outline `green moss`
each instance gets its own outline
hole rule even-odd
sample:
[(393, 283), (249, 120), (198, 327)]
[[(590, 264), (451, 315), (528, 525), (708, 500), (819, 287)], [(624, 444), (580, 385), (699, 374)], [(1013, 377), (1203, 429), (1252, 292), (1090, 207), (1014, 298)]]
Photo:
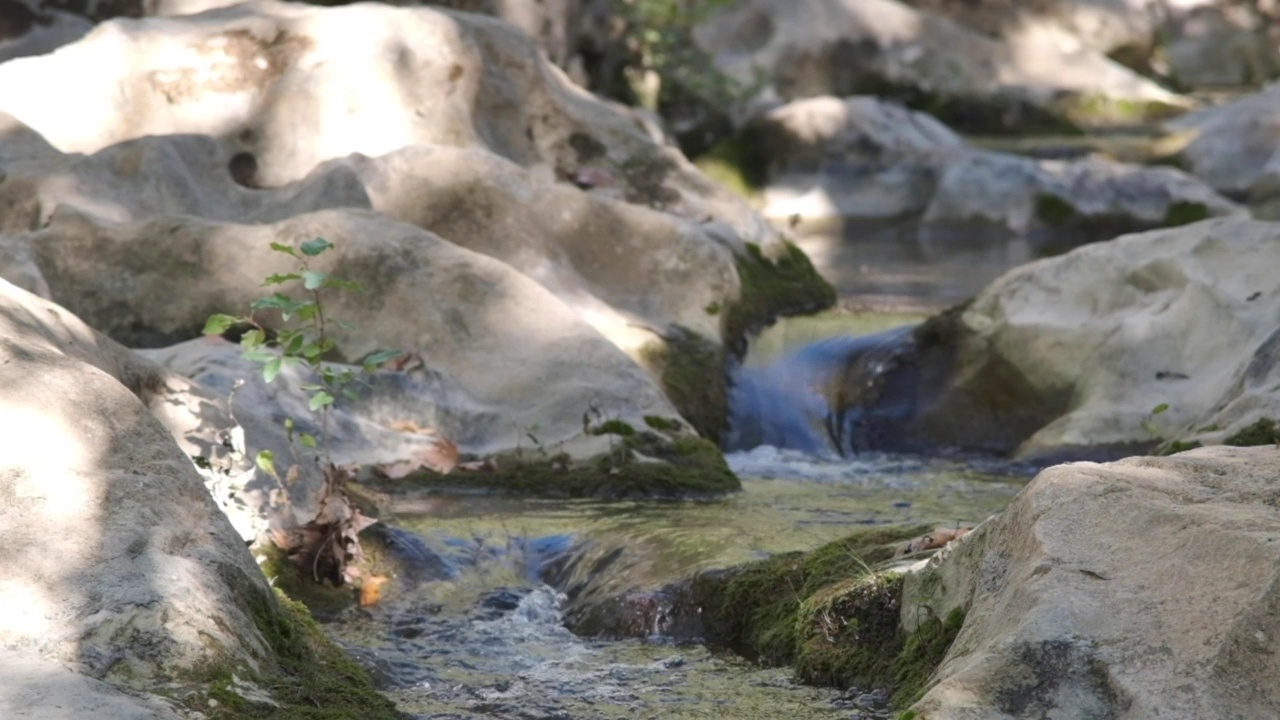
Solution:
[(896, 99), (912, 109), (930, 114), (958, 132), (968, 135), (1006, 135), (1010, 133), (1044, 135), (1083, 135), (1080, 127), (1056, 107), (1044, 108), (1010, 94), (976, 95), (957, 96), (922, 89), (918, 86), (903, 84), (875, 74), (865, 73), (852, 82), (846, 93), (842, 88), (838, 95), (871, 95)]
[(1201, 221), (1209, 217), (1210, 213), (1206, 205), (1202, 203), (1189, 201), (1177, 201), (1169, 205), (1163, 221), (1164, 226), (1173, 227)]
[[(438, 491), (477, 490), (513, 495), (556, 497), (632, 498), (643, 497), (684, 497), (722, 494), (739, 490), (741, 483), (728, 467), (720, 450), (713, 443), (698, 437), (665, 438), (648, 431), (633, 431), (633, 435), (619, 439), (614, 450), (592, 459), (569, 463), (564, 456), (551, 457), (527, 452), (500, 455), (494, 459), (496, 468), (456, 472), (445, 475), (423, 469), (393, 482), (398, 493), (413, 489)], [(375, 488), (388, 482), (366, 474), (362, 482)], [(637, 459), (636, 452), (649, 459)]]
[(1225, 439), (1224, 444), (1234, 446), (1256, 446), (1280, 443), (1280, 427), (1275, 420), (1268, 418), (1262, 418)]
[(1162, 444), (1155, 449), (1153, 454), (1161, 456), (1171, 455), (1200, 447), (1203, 445), (1198, 441), (1171, 440)]
[(956, 608), (951, 611), (945, 619), (931, 618), (922, 623), (917, 630), (907, 638), (903, 648), (893, 662), (893, 670), (895, 686), (892, 703), (896, 707), (907, 707), (919, 701), (927, 691), (928, 682), (944, 658), (962, 627), (965, 617), (963, 610)]
[(833, 306), (837, 300), (835, 290), (815, 269), (804, 252), (791, 243), (786, 243), (779, 257), (772, 261), (765, 256), (758, 245), (747, 243), (744, 254), (737, 257), (737, 267), (741, 283), (741, 298), (729, 306), (722, 316), (724, 337), (734, 353), (740, 355), (745, 352), (747, 337), (782, 316), (816, 312)]
[(1063, 226), (1077, 216), (1074, 206), (1064, 199), (1054, 194), (1048, 193), (1038, 193), (1035, 198), (1035, 217), (1050, 226)]
[(824, 546), (809, 553), (788, 553), (725, 571), (700, 574), (693, 580), (693, 593), (701, 608), (705, 634), (709, 644), (729, 649), (747, 658), (771, 665), (783, 665), (793, 663), (797, 656), (802, 607), (816, 593), (831, 584), (866, 575), (868, 566), (890, 558), (897, 543), (927, 531), (924, 527), (904, 526), (868, 530)]
[(900, 628), (902, 576), (874, 572), (872, 566), (890, 558), (898, 543), (928, 530), (923, 527), (894, 527), (866, 531), (808, 553), (790, 553), (729, 570), (701, 574), (692, 581), (693, 598), (700, 608), (707, 642), (768, 665), (794, 665), (798, 678), (805, 682), (840, 687), (891, 687), (894, 707), (904, 707), (916, 702), (962, 626), (964, 614), (956, 610), (944, 620), (930, 619), (908, 636)]
[(1077, 126), (1091, 126), (1120, 124), (1124, 125), (1141, 124), (1169, 119), (1184, 112), (1184, 109), (1161, 101), (1117, 98), (1092, 93), (1067, 96), (1054, 103), (1053, 110)]
[(591, 430), (591, 434), (596, 435), (614, 435), (622, 437), (631, 437), (636, 434), (636, 430), (629, 424), (623, 421), (614, 419), (606, 421), (599, 426)]
[[(201, 711), (214, 720), (386, 720), (405, 718), (390, 701), (375, 690), (368, 674), (327, 638), (302, 604), (289, 600), (279, 589), (272, 595), (243, 579), (234, 582), (232, 573), (225, 572), (240, 605), (247, 613), (266, 642), (275, 661), (275, 667), (257, 674), (246, 668), (216, 667), (207, 670), (203, 680), (206, 691), (187, 698), (192, 709)], [(233, 674), (269, 693), (278, 707), (252, 701), (240, 695), (234, 688)], [(209, 699), (217, 702), (211, 708)]]
[(727, 360), (724, 349), (716, 342), (684, 327), (674, 326), (663, 339), (649, 342), (640, 351), (641, 360), (659, 379), (667, 398), (700, 435), (718, 443), (727, 429), (728, 401)]
[(897, 716), (896, 720), (916, 720), (918, 714), (912, 710), (908, 710), (901, 713)]
[(660, 416), (650, 415), (645, 415), (644, 420), (648, 427), (659, 432), (666, 433), (678, 433), (684, 429), (683, 423), (676, 419), (664, 418)]
[(766, 163), (756, 144), (740, 136), (736, 136), (720, 141), (707, 152), (694, 160), (694, 164), (707, 176), (745, 199), (752, 199), (763, 187), (767, 178)]

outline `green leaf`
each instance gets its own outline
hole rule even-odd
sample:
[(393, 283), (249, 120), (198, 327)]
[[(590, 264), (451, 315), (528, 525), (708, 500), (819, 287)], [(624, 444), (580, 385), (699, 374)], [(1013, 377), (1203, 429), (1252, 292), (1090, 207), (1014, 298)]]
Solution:
[(326, 391), (320, 391), (311, 397), (309, 404), (310, 409), (314, 412), (322, 408), (333, 404), (334, 398), (331, 394)]
[(328, 280), (330, 279), (328, 274), (320, 271), (306, 270), (302, 274), (305, 289), (310, 290), (317, 290), (325, 287)]
[(317, 315), (320, 308), (318, 304), (312, 301), (306, 301), (299, 304), (297, 311), (297, 315), (302, 322), (308, 322), (314, 319)]
[(269, 349), (264, 347), (256, 347), (244, 351), (244, 358), (254, 362), (267, 363), (278, 358), (278, 355)]
[(297, 253), (293, 247), (276, 242), (272, 242), (270, 246), (273, 251), (279, 252), (290, 256), (296, 258), (298, 257)]
[(352, 401), (356, 401), (360, 399), (359, 393), (355, 390), (351, 388), (344, 388), (342, 391), (343, 396)]
[(404, 352), (399, 350), (381, 350), (371, 354), (364, 359), (362, 364), (367, 368), (371, 366), (378, 367), (390, 361), (398, 358), (404, 355)]
[(305, 447), (314, 449), (317, 445), (317, 441), (315, 437), (308, 433), (299, 433), (298, 439), (299, 443)]
[(284, 332), (281, 332), (279, 340), (284, 349), (285, 355), (297, 355), (306, 341), (306, 337), (303, 332), (292, 331), (286, 339)]
[(312, 240), (302, 243), (300, 247), (302, 253), (309, 257), (314, 257), (333, 247), (333, 244), (324, 239), (319, 237)]
[(274, 285), (301, 279), (301, 276), (295, 273), (286, 273), (284, 274), (274, 274), (265, 278), (263, 285), (266, 286)]
[(1155, 407), (1151, 410), (1150, 414), (1154, 416), (1163, 413), (1169, 409), (1168, 403), (1161, 403)]
[(296, 305), (292, 298), (282, 293), (275, 293), (271, 295), (254, 301), (250, 307), (255, 310), (273, 308), (282, 310), (291, 308)]
[(266, 338), (265, 332), (259, 328), (255, 328), (241, 335), (240, 345), (247, 350), (255, 349), (264, 345)]
[(282, 362), (281, 358), (277, 356), (266, 362), (263, 367), (263, 378), (266, 383), (271, 383), (280, 371)]
[(256, 457), (256, 463), (260, 468), (275, 478), (277, 475), (274, 465), (274, 460), (273, 453), (268, 450), (261, 450)]
[(298, 352), (304, 357), (310, 360), (314, 360), (323, 354), (323, 350), (319, 343), (314, 341), (305, 343)]
[(304, 384), (299, 386), (301, 390), (309, 392), (324, 389), (325, 386), (318, 384)]
[(203, 330), (203, 334), (208, 335), (221, 335), (231, 327), (240, 322), (240, 318), (224, 314), (215, 314), (209, 317)]

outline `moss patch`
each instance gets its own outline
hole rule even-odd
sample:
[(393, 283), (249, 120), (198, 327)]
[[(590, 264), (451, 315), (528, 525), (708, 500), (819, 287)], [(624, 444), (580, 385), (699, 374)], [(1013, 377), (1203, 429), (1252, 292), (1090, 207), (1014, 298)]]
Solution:
[(619, 438), (613, 451), (595, 458), (574, 462), (564, 455), (549, 456), (540, 452), (509, 453), (495, 458), (496, 469), (455, 472), (445, 475), (424, 469), (393, 481), (381, 479), (368, 472), (362, 473), (361, 482), (376, 489), (395, 487), (396, 493), (415, 490), (453, 491), (482, 491), (524, 496), (617, 498), (705, 496), (735, 491), (741, 488), (741, 483), (728, 467), (718, 447), (705, 439), (689, 436), (668, 438), (649, 431), (632, 430), (633, 434)]
[(1201, 221), (1207, 219), (1210, 214), (1206, 205), (1202, 203), (1189, 201), (1177, 201), (1169, 205), (1162, 223), (1167, 227), (1173, 227)]
[[(203, 681), (207, 690), (187, 698), (188, 707), (204, 713), (213, 720), (388, 720), (405, 718), (390, 701), (375, 690), (368, 674), (327, 638), (302, 605), (289, 599), (279, 590), (270, 596), (253, 584), (241, 582), (234, 585), (237, 597), (265, 640), (277, 663), (274, 670), (257, 675), (244, 668), (219, 667), (209, 669)], [(236, 690), (233, 675), (268, 692), (278, 706), (251, 701)]]
[(1076, 208), (1063, 198), (1051, 193), (1038, 193), (1035, 198), (1034, 206), (1036, 218), (1050, 226), (1063, 226), (1077, 216)]
[(732, 351), (739, 356), (745, 352), (747, 337), (775, 320), (779, 316), (818, 312), (833, 306), (837, 300), (835, 290), (815, 269), (805, 253), (793, 244), (787, 242), (781, 255), (773, 261), (766, 257), (758, 245), (747, 243), (745, 254), (737, 257), (737, 267), (742, 287), (740, 299), (728, 307), (722, 315), (724, 336)]
[(1201, 447), (1203, 445), (1198, 441), (1170, 440), (1158, 446), (1153, 452), (1154, 455), (1163, 456), (1171, 455)]
[(1183, 108), (1160, 101), (1117, 98), (1094, 94), (1076, 94), (1064, 97), (1053, 104), (1053, 111), (1076, 126), (1135, 125), (1167, 120), (1185, 112)]
[(875, 74), (861, 73), (850, 85), (849, 90), (833, 93), (839, 96), (858, 95), (871, 95), (896, 99), (912, 109), (930, 114), (959, 133), (970, 135), (1006, 134), (1073, 135), (1084, 134), (1079, 125), (1055, 107), (1044, 108), (1010, 94), (995, 94), (987, 96), (960, 96), (925, 90), (917, 86), (903, 84)]
[(872, 529), (807, 553), (792, 553), (723, 571), (704, 573), (693, 579), (692, 595), (702, 610), (703, 627), (709, 643), (768, 665), (794, 665), (798, 677), (805, 682), (839, 687), (892, 688), (894, 707), (905, 707), (917, 701), (963, 624), (963, 613), (956, 611), (944, 620), (930, 619), (908, 636), (901, 629), (899, 621), (902, 577), (875, 573), (871, 566), (890, 558), (897, 543), (926, 531), (922, 526)]
[(1280, 427), (1275, 420), (1268, 418), (1262, 418), (1225, 439), (1224, 444), (1234, 446), (1256, 446), (1280, 443)]
[(694, 163), (706, 176), (746, 199), (751, 200), (764, 186), (767, 179), (767, 165), (758, 145), (739, 135), (718, 142), (709, 151), (695, 159)]
[(641, 360), (659, 379), (666, 395), (675, 407), (700, 435), (718, 443), (727, 429), (728, 404), (727, 358), (723, 348), (716, 342), (684, 327), (675, 325), (663, 339), (649, 342), (640, 351)]

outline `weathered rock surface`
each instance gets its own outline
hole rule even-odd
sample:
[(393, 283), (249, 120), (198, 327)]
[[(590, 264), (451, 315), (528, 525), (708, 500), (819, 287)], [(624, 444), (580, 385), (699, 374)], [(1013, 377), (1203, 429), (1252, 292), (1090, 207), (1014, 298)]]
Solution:
[(908, 576), (903, 590), (902, 623), (912, 629), (922, 618), (943, 617), (958, 608), (965, 613), (964, 624), (923, 699), (913, 707), (922, 716), (937, 720), (1071, 717), (1245, 720), (1280, 715), (1280, 699), (1274, 686), (1280, 628), (1277, 587), (1280, 578), (1280, 516), (1275, 478), (1280, 471), (1280, 450), (1204, 448), (1166, 458), (1135, 458), (1105, 465), (1079, 462), (1042, 471), (1003, 514), (931, 560), (922, 572)]
[(1264, 418), (1280, 418), (1280, 400), (1272, 390), (1277, 379), (1276, 316), (1280, 309), (1280, 295), (1270, 275), (1280, 264), (1280, 225), (1241, 219), (1222, 219), (1129, 236), (1080, 248), (1060, 257), (1034, 262), (1007, 273), (967, 304), (934, 318), (916, 331), (912, 347), (899, 347), (884, 376), (876, 378), (877, 395), (864, 404), (858, 394), (865, 375), (852, 374), (843, 413), (860, 417), (867, 432), (855, 438), (864, 447), (960, 446), (1039, 458), (1141, 451), (1166, 438), (1222, 440)]
[(4, 672), (8, 681), (0, 687), (0, 707), (19, 717), (41, 707), (40, 686), (70, 703), (63, 711), (107, 711), (125, 717), (172, 717), (163, 704), (133, 702), (109, 687), (153, 691), (167, 682), (186, 689), (208, 681), (207, 673), (223, 668), (264, 675), (274, 672), (275, 651), (266, 633), (280, 611), (267, 584), (237, 533), (212, 501), (193, 465), (144, 404), (165, 396), (166, 373), (100, 335), (61, 308), (0, 281), (0, 374), (6, 389), (0, 404), (5, 443), (0, 478), (0, 539), (7, 551), (5, 572), (0, 575), (0, 648), (7, 668), (30, 667), (30, 676)]
[[(321, 235), (338, 246), (317, 261), (315, 268), (362, 284), (364, 293), (336, 293), (325, 301), (326, 312), (352, 326), (329, 328), (341, 357), (353, 362), (387, 346), (421, 351), (427, 365), (456, 383), (457, 391), (485, 409), (476, 414), (491, 423), (498, 412), (506, 429), (486, 435), (485, 443), (513, 442), (536, 422), (549, 443), (582, 436), (582, 414), (593, 404), (640, 428), (645, 415), (672, 417), (678, 415), (646, 372), (544, 288), (500, 262), (458, 247), (417, 228), (368, 211), (336, 210), (298, 216), (272, 225), (238, 225), (185, 218), (147, 220), (122, 226), (68, 211), (56, 213), (47, 228), (12, 241), (28, 244), (54, 297), (63, 298), (87, 321), (134, 347), (160, 347), (197, 335), (210, 314), (243, 308), (262, 295), (261, 278), (274, 272), (289, 272), (291, 260), (270, 250), (271, 242), (289, 244)], [(180, 371), (194, 373), (200, 361), (187, 352)], [(470, 450), (482, 452), (492, 449), (483, 444)]]
[(969, 271), (973, 290), (1018, 263), (1127, 233), (1244, 211), (1202, 182), (1170, 167), (1145, 167), (1092, 158), (1071, 161), (1045, 160), (977, 150), (930, 116), (872, 97), (824, 97), (795, 101), (765, 114), (754, 122), (747, 137), (758, 149), (767, 175), (763, 213), (778, 221), (796, 217), (800, 231), (819, 231), (803, 245), (846, 294), (863, 294), (874, 286), (852, 269), (876, 262), (874, 245), (880, 243), (920, 264), (977, 263), (979, 268)]
[(0, 4), (0, 62), (19, 57), (43, 54), (80, 38), (91, 29), (92, 23), (82, 17), (61, 11), (41, 8), (39, 2), (19, 0), (3, 0)]
[[(0, 232), (38, 231), (61, 205), (105, 221), (128, 223), (169, 216), (270, 223), (324, 208), (370, 208), (418, 224), (447, 240), (495, 257), (539, 283), (605, 337), (660, 378), (680, 410), (707, 436), (719, 436), (725, 415), (723, 392), (702, 396), (688, 389), (723, 386), (724, 357), (743, 346), (746, 333), (779, 313), (813, 310), (832, 301), (830, 289), (763, 219), (735, 196), (707, 180), (675, 150), (655, 142), (631, 115), (574, 87), (521, 33), (499, 20), (432, 9), (363, 5), (332, 9), (265, 2), (218, 9), (192, 16), (109, 21), (83, 40), (52, 54), (0, 66), (0, 104), (11, 110), (0, 204), (8, 208)], [(74, 91), (74, 112), (104, 118), (102, 123), (72, 123), (33, 87), (48, 82), (78, 83), (87, 69), (99, 81), (131, 88), (122, 95)], [(79, 308), (80, 301), (45, 286), (36, 260), (11, 243), (0, 258), (23, 286)], [(110, 332), (132, 327), (122, 341), (149, 346), (186, 339), (189, 326), (165, 328), (116, 312)], [(352, 26), (376, 28), (364, 52), (352, 54), (348, 34)], [(98, 301), (132, 309), (123, 286), (103, 287)], [(108, 60), (122, 51), (132, 59), (128, 67)]]
[(1171, 145), (1181, 145), (1176, 157), (1188, 171), (1227, 195), (1247, 201), (1266, 217), (1275, 217), (1280, 196), (1280, 87), (1272, 86), (1262, 91), (1219, 106), (1199, 111), (1170, 122), (1166, 127), (1173, 134)]
[(750, 88), (760, 70), (778, 96), (788, 100), (819, 95), (887, 94), (902, 97), (967, 130), (1124, 122), (1186, 104), (1183, 100), (1098, 53), (1082, 47), (1067, 47), (1035, 37), (1022, 41), (991, 38), (893, 0), (827, 0), (799, 3), (776, 0), (749, 0), (711, 17), (698, 28), (697, 39), (727, 74)]

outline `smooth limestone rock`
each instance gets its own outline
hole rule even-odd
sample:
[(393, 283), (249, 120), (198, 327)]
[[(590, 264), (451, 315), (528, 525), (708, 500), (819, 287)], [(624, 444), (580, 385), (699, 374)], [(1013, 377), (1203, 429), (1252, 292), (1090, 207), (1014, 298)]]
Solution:
[[(905, 0), (912, 7), (947, 19), (990, 36), (1022, 41), (1038, 39), (1059, 43), (1066, 47), (1083, 47), (1106, 54), (1128, 46), (1144, 47), (1151, 44), (1153, 35), (1160, 29), (1160, 14), (1145, 0), (1092, 0), (1085, 2), (1068, 0)], [(1185, 4), (1185, 0), (1162, 4), (1161, 10), (1168, 13), (1172, 8), (1165, 6)]]
[(1177, 149), (1176, 158), (1187, 170), (1224, 194), (1247, 201), (1266, 217), (1277, 217), (1280, 210), (1280, 119), (1280, 86), (1272, 86), (1225, 104), (1192, 113), (1165, 124), (1171, 135), (1169, 144)]
[[(463, 450), (486, 452), (513, 444), (535, 423), (548, 444), (584, 439), (582, 416), (593, 405), (611, 417), (643, 428), (646, 414), (670, 418), (679, 416), (647, 373), (546, 289), (501, 262), (456, 246), (418, 228), (369, 211), (334, 210), (302, 215), (271, 225), (240, 225), (187, 218), (154, 219), (121, 226), (71, 211), (56, 212), (47, 228), (12, 240), (29, 246), (52, 292), (102, 331), (133, 346), (157, 348), (198, 335), (210, 314), (241, 310), (263, 295), (262, 277), (292, 270), (292, 260), (270, 250), (271, 242), (289, 244), (321, 236), (337, 246), (314, 261), (313, 267), (362, 284), (363, 292), (336, 292), (324, 301), (327, 314), (350, 324), (329, 327), (340, 357), (354, 362), (379, 349), (391, 347), (420, 352), (427, 367), (449, 379), (448, 385), (480, 409), (477, 414), (490, 433), (457, 432), (476, 443)], [(181, 372), (195, 372), (202, 362), (198, 350), (162, 355)], [(431, 402), (424, 396), (422, 416), (387, 418), (427, 423)]]
[(799, 4), (785, 0), (747, 0), (710, 17), (697, 28), (696, 38), (724, 72), (750, 88), (761, 71), (771, 83), (770, 89), (785, 100), (822, 95), (882, 94), (905, 98), (968, 131), (1129, 122), (1187, 105), (1186, 101), (1096, 52), (1082, 47), (1066, 48), (1038, 37), (1019, 43), (986, 36), (894, 0), (819, 0)]
[(752, 123), (747, 136), (757, 149), (766, 175), (762, 213), (778, 222), (794, 218), (799, 231), (811, 235), (802, 244), (847, 294), (860, 294), (871, 284), (850, 268), (876, 263), (876, 246), (886, 246), (880, 253), (904, 255), (944, 267), (969, 263), (964, 273), (973, 291), (1014, 265), (1122, 234), (1245, 211), (1200, 181), (1171, 167), (1146, 167), (1093, 158), (1068, 161), (1040, 159), (976, 150), (935, 118), (874, 97), (835, 98), (827, 96), (794, 101), (764, 114)]
[(904, 349), (889, 376), (880, 380), (881, 393), (864, 408), (855, 401), (846, 411), (865, 412), (865, 425), (876, 430), (876, 438), (861, 438), (864, 445), (929, 447), (956, 446), (1010, 453), (1025, 458), (1093, 456), (1148, 450), (1165, 439), (1225, 439), (1263, 419), (1280, 418), (1280, 399), (1274, 394), (1278, 358), (1275, 319), (1280, 311), (1280, 294), (1271, 271), (1280, 265), (1280, 225), (1241, 219), (1221, 219), (1123, 237), (1022, 266), (1001, 277), (969, 303), (929, 320), (914, 333), (914, 348)]
[(1017, 718), (1145, 718), (1246, 720), (1280, 715), (1280, 697), (1274, 683), (1280, 638), (1280, 491), (1274, 480), (1280, 472), (1280, 452), (1273, 448), (1203, 448), (1166, 458), (1133, 458), (1109, 464), (1077, 463), (1048, 468), (1024, 489), (1004, 513), (929, 561), (922, 571), (906, 576), (900, 620), (910, 630), (923, 619), (964, 612), (964, 623), (923, 699), (912, 707), (919, 717), (935, 720), (998, 720)]
[[(216, 507), (189, 460), (137, 396), (164, 374), (140, 375), (139, 361), (62, 309), (0, 281), (0, 380), (6, 385), (0, 415), (5, 445), (0, 470), (0, 541), (6, 549), (5, 571), (0, 576), (0, 647), (9, 657), (32, 658), (31, 675), (0, 686), (0, 707), (27, 711), (45, 701), (29, 691), (44, 682), (56, 699), (65, 687), (76, 687), (75, 702), (104, 709), (127, 703), (93, 680), (72, 678), (60, 667), (122, 687), (153, 689), (164, 682), (193, 684), (197, 676), (216, 666), (266, 672), (275, 659), (252, 608), (275, 608), (270, 588), (230, 523)], [(134, 717), (166, 717), (143, 713), (138, 704)]]

